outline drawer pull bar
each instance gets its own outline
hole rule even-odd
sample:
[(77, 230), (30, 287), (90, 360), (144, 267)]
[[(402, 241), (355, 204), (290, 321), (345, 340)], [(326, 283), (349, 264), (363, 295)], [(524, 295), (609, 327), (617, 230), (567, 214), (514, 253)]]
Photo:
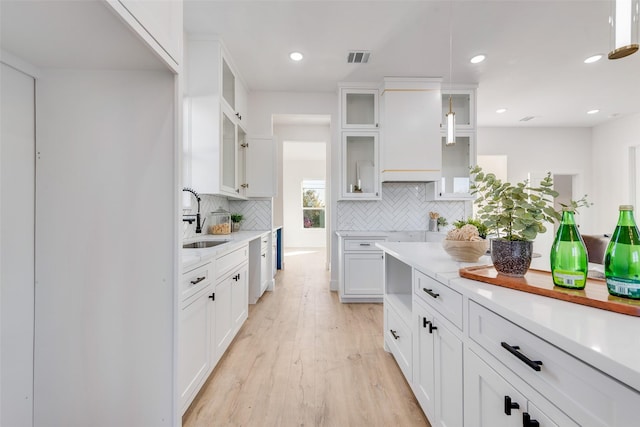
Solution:
[(530, 416), (531, 415), (524, 411), (523, 416), (523, 427), (539, 427), (540, 425), (538, 421), (533, 419), (532, 420)]
[(512, 402), (510, 396), (505, 396), (504, 399), (504, 411), (506, 415), (512, 415), (511, 410), (514, 409), (518, 409), (520, 408), (518, 403), (516, 402)]
[(194, 285), (206, 279), (206, 276), (202, 276), (204, 277), (199, 277), (194, 280), (190, 281), (191, 284)]
[(360, 243), (360, 246), (371, 246), (371, 244), (369, 243)]
[(543, 365), (542, 361), (534, 361), (528, 358), (517, 350), (521, 348), (518, 346), (512, 346), (505, 342), (501, 342), (501, 346), (519, 359), (526, 364), (531, 368), (536, 371), (541, 371), (540, 365)]
[(395, 331), (390, 329), (390, 331), (392, 335), (396, 340), (400, 338), (400, 336), (396, 334), (398, 333)]
[(438, 293), (434, 293), (432, 289), (423, 288), (423, 291), (431, 296), (431, 297), (436, 298), (440, 295)]
[(207, 297), (210, 299), (212, 299), (212, 301), (215, 301), (215, 293), (213, 293), (209, 296)]

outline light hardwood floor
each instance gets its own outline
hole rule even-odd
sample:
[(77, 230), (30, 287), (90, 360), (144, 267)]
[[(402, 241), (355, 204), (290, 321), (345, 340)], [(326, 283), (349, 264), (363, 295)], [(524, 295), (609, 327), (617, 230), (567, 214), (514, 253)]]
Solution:
[(294, 255), (288, 249), (285, 269), (278, 272), (275, 291), (265, 293), (256, 305), (250, 305), (249, 318), (183, 418), (184, 427), (209, 426), (333, 426), (338, 427), (383, 426), (430, 426), (393, 357), (383, 350), (383, 304), (341, 304), (336, 293), (329, 291), (329, 273), (325, 269), (324, 251), (310, 250), (305, 254)]

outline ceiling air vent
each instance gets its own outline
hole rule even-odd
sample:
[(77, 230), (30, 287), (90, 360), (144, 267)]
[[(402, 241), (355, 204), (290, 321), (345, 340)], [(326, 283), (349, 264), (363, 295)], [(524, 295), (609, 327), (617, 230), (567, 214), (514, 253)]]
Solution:
[(370, 51), (351, 51), (348, 53), (348, 57), (347, 59), (348, 63), (354, 63), (358, 64), (361, 63), (367, 63), (369, 59), (370, 55)]
[(518, 121), (525, 122), (529, 121), (535, 118), (535, 116), (527, 116), (522, 118)]

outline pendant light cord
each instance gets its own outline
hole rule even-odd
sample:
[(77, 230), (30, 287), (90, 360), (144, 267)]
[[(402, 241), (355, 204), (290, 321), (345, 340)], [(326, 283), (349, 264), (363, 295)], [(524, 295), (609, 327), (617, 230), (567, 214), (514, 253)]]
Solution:
[[(449, 38), (450, 68), (450, 79), (449, 86), (450, 92), (452, 89), (452, 43), (453, 45), (452, 38), (452, 27), (453, 5), (453, 0), (450, 0), (450, 9), (449, 30)], [(450, 101), (451, 99), (451, 91), (450, 93)]]

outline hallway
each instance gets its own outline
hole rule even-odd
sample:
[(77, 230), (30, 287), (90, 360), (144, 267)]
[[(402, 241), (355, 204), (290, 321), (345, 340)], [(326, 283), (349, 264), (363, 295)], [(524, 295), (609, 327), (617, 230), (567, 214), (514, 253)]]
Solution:
[(393, 357), (382, 349), (383, 304), (341, 304), (336, 293), (329, 291), (329, 272), (325, 270), (325, 250), (285, 250), (286, 269), (277, 272), (275, 292), (266, 292), (256, 305), (250, 306), (249, 318), (184, 417), (183, 425), (187, 427), (206, 426), (334, 426), (338, 427), (381, 426), (429, 426)]

